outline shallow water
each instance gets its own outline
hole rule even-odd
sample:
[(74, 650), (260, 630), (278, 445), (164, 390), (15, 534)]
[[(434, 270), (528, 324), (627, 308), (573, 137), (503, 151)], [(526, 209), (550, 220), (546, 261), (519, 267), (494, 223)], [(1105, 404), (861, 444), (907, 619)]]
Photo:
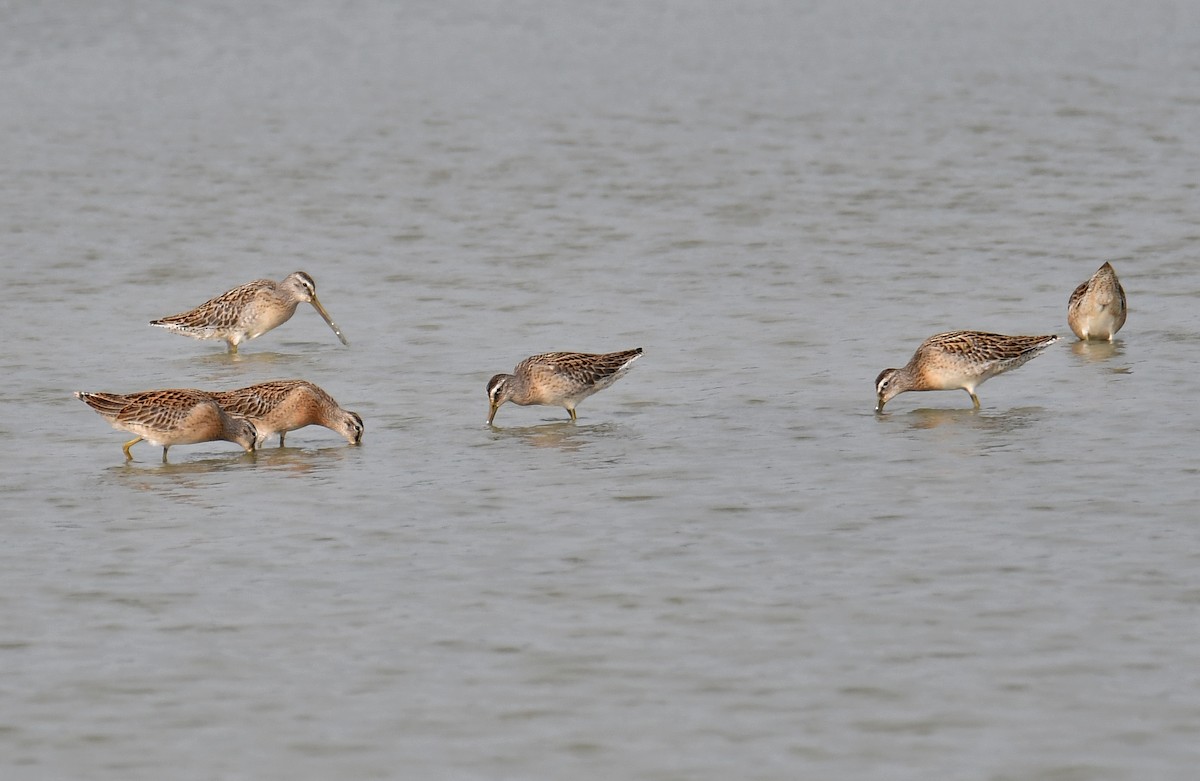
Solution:
[[(989, 10), (955, 4), (611, 3), (585, 10), (540, 3), (155, 4), (62, 2), (0, 10), (0, 259), (10, 332), (0, 353), (4, 550), (0, 576), (0, 755), (5, 778), (781, 778), (1191, 779), (1200, 760), (1200, 561), (1194, 384), (1200, 343), (1198, 10), (1168, 3), (1019, 3)], [(144, 443), (125, 464), (115, 433), (70, 391), (235, 386), (286, 376), (314, 380), (367, 422), (361, 448), (314, 427), (250, 458), (228, 443), (173, 448), (169, 464)], [(872, 380), (934, 332), (960, 328), (1063, 335), (1042, 357), (981, 387), (978, 413), (964, 392), (901, 395), (875, 416)], [(344, 348), (310, 307), (230, 357), (219, 344), (182, 339), (145, 325), (247, 280), (307, 270), (351, 345)], [(489, 429), (484, 383), (534, 351), (646, 349), (627, 377), (582, 404), (574, 426), (561, 409), (505, 406)], [(1065, 324), (1067, 295), (1106, 259), (1115, 263), (1132, 309), (1116, 344), (1076, 344)]]

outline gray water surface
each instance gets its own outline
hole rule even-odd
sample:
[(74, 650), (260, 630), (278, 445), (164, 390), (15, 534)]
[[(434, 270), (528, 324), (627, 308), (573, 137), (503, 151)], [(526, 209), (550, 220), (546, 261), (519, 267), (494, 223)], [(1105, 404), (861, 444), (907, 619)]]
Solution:
[[(63, 1), (0, 7), (0, 297), (9, 330), (1, 348), (0, 765), (4, 779), (1138, 779), (1193, 779), (1200, 762), (1200, 548), (1196, 384), (1200, 339), (1200, 6), (1170, 3), (1045, 3), (539, 2), (153, 3)], [(316, 381), (367, 422), (361, 448), (314, 427), (249, 457), (227, 442), (121, 454), (125, 438), (70, 395), (75, 389), (228, 388), (288, 376)], [(981, 387), (979, 412), (963, 392), (901, 395), (876, 416), (872, 380), (935, 332), (962, 328), (1065, 337), (1038, 359)], [(310, 307), (229, 357), (220, 343), (190, 341), (145, 325), (245, 281), (307, 270), (351, 344), (344, 348)], [(647, 351), (625, 379), (581, 404), (576, 425), (558, 408), (506, 406), (488, 429), (485, 381), (536, 351), (638, 348)], [(1122, 276), (1132, 311), (1115, 344), (1077, 344), (1065, 325), (1067, 295), (1107, 259)]]

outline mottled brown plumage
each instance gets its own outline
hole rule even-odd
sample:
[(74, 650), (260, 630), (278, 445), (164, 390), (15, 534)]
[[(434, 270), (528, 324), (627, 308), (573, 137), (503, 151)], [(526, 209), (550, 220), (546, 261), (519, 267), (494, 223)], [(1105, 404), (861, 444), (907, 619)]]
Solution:
[(270, 436), (278, 434), (282, 448), (286, 433), (310, 425), (320, 425), (341, 434), (351, 444), (359, 445), (364, 432), (363, 421), (357, 413), (342, 409), (330, 395), (318, 386), (305, 380), (294, 379), (273, 381), (228, 391), (214, 392), (213, 396), (226, 412), (246, 417), (256, 426), (260, 445)]
[(317, 298), (314, 279), (305, 272), (298, 271), (279, 282), (266, 279), (255, 280), (228, 291), (189, 311), (152, 321), (151, 325), (165, 328), (173, 332), (199, 339), (224, 339), (229, 347), (229, 352), (236, 353), (240, 343), (254, 338), (282, 324), (291, 318), (300, 302), (310, 302), (343, 343), (348, 345), (348, 341)]
[(1125, 292), (1111, 264), (1106, 261), (1092, 276), (1089, 280), (1079, 285), (1070, 296), (1068, 307), (1068, 325), (1080, 340), (1106, 340), (1111, 341), (1124, 324), (1127, 316), (1127, 309)]
[(123, 394), (78, 392), (74, 394), (110, 422), (114, 428), (132, 433), (136, 437), (122, 446), (127, 459), (131, 459), (130, 447), (143, 439), (163, 448), (163, 460), (167, 461), (167, 451), (170, 446), (220, 440), (230, 441), (240, 445), (248, 452), (253, 451), (258, 434), (253, 425), (244, 418), (227, 414), (209, 393), (193, 389), (166, 389)]
[(1054, 335), (1032, 336), (1013, 336), (975, 331), (955, 331), (933, 335), (920, 345), (905, 367), (884, 369), (876, 379), (877, 403), (876, 412), (881, 411), (889, 400), (902, 392), (962, 389), (969, 393), (976, 409), (981, 406), (974, 389), (990, 378), (1018, 367), (1034, 357), (1059, 338)]
[(500, 406), (509, 401), (521, 405), (540, 405), (563, 406), (568, 412), (572, 421), (577, 420), (575, 408), (583, 399), (609, 386), (629, 370), (630, 365), (644, 352), (641, 348), (607, 354), (592, 354), (568, 352), (556, 352), (534, 355), (520, 362), (511, 374), (496, 374), (487, 384), (490, 407), (487, 423), (491, 425)]

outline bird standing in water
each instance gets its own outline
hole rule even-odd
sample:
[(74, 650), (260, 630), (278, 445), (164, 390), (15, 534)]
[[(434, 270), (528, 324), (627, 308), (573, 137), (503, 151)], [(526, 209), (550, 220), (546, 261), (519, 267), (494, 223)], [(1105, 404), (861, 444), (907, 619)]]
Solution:
[(223, 440), (241, 445), (247, 453), (254, 450), (258, 434), (253, 424), (244, 418), (227, 414), (209, 393), (193, 389), (163, 389), (126, 394), (77, 392), (73, 394), (110, 422), (114, 428), (132, 433), (136, 437), (122, 445), (127, 459), (132, 459), (131, 446), (143, 440), (163, 448), (163, 462), (167, 460), (169, 446)]
[(218, 296), (189, 311), (155, 320), (149, 324), (197, 339), (223, 339), (228, 343), (229, 353), (237, 353), (239, 343), (252, 339), (290, 320), (300, 302), (310, 302), (345, 346), (349, 342), (317, 298), (315, 282), (309, 274), (299, 270), (279, 282), (266, 279), (260, 279), (241, 285)]
[(577, 419), (575, 408), (583, 399), (609, 386), (627, 372), (633, 362), (642, 355), (642, 347), (629, 350), (606, 354), (593, 354), (569, 352), (555, 352), (536, 355), (526, 358), (517, 365), (512, 374), (497, 374), (490, 379), (486, 387), (490, 406), (487, 423), (491, 425), (500, 406), (509, 401), (521, 405), (539, 405), (562, 406), (567, 410), (573, 422)]
[(971, 396), (975, 410), (981, 406), (974, 389), (990, 378), (1018, 367), (1033, 358), (1059, 338), (1055, 335), (1033, 336), (1013, 336), (975, 331), (955, 331), (935, 335), (923, 341), (905, 367), (884, 369), (876, 379), (877, 404), (876, 412), (881, 412), (888, 401), (902, 392), (963, 389)]
[(1106, 261), (1092, 276), (1089, 280), (1079, 285), (1070, 296), (1068, 307), (1068, 325), (1080, 340), (1106, 340), (1111, 341), (1124, 324), (1127, 316), (1127, 309), (1125, 292), (1111, 264)]
[(259, 444), (263, 444), (268, 437), (278, 433), (282, 448), (286, 433), (310, 425), (319, 425), (339, 433), (351, 444), (360, 444), (364, 431), (363, 420), (357, 413), (342, 409), (329, 394), (315, 384), (302, 380), (278, 380), (233, 390), (215, 392), (211, 394), (226, 412), (248, 418), (258, 430)]

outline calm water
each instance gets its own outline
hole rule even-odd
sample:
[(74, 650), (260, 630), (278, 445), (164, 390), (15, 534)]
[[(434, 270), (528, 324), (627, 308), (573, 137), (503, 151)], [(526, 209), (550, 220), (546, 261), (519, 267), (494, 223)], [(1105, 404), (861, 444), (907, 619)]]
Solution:
[[(162, 3), (61, 1), (0, 7), (0, 296), (9, 329), (0, 354), (4, 543), (0, 559), (0, 761), (6, 779), (1190, 779), (1200, 764), (1200, 531), (1195, 383), (1200, 365), (1200, 6), (1182, 3), (910, 3), (528, 2)], [(70, 392), (179, 386), (232, 387), (282, 376), (312, 379), (367, 420), (361, 449), (312, 428), (250, 458), (228, 443), (176, 448), (168, 465), (146, 444), (125, 464), (116, 433)], [(964, 393), (904, 394), (875, 416), (872, 379), (934, 332), (956, 328), (1064, 335), (1067, 295), (1106, 259), (1119, 270), (1132, 311), (1116, 345), (1079, 345), (1068, 337), (1030, 364), (982, 387), (979, 413)], [(307, 269), (352, 345), (343, 348), (309, 306), (237, 356), (145, 325), (247, 280)], [(488, 429), (484, 382), (535, 351), (646, 349), (630, 376), (582, 405), (576, 426), (559, 409), (504, 407)]]

